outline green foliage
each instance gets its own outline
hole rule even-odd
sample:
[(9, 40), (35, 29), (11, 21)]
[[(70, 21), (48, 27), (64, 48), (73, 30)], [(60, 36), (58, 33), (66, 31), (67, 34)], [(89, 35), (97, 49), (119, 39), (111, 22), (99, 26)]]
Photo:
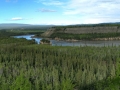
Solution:
[(0, 44), (4, 46), (8, 46), (15, 45), (15, 46), (20, 45), (33, 44), (35, 44), (35, 41), (33, 40), (27, 40), (23, 38), (19, 38), (19, 39), (11, 37), (10, 38), (8, 37), (3, 37), (5, 38), (0, 38)]
[(83, 40), (92, 40), (98, 38), (106, 38), (119, 37), (120, 35), (120, 33), (93, 33), (79, 34), (75, 34), (61, 33), (54, 33), (49, 37), (54, 38), (58, 37), (56, 38), (66, 39), (70, 39)]
[(100, 24), (85, 24), (77, 25), (73, 25), (61, 26), (54, 26), (53, 28), (59, 29), (66, 28), (73, 28), (78, 27), (76, 28), (81, 27), (96, 27), (100, 26), (104, 27), (108, 26), (106, 27), (112, 26), (116, 26), (120, 27), (120, 24), (118, 23), (102, 23)]
[(20, 35), (32, 34), (36, 34), (36, 36), (39, 36), (45, 31), (47, 30), (30, 30), (32, 29), (25, 30), (27, 29), (23, 30), (8, 30), (4, 29), (6, 30), (0, 30), (0, 38), (3, 37), (8, 37)]
[(120, 86), (120, 78), (116, 77), (115, 77), (111, 79), (104, 80), (97, 82), (93, 85), (95, 85), (94, 89), (95, 87), (95, 90), (119, 90)]
[(8, 32), (13, 33), (15, 33), (20, 35), (23, 34), (21, 35), (28, 34), (35, 34), (36, 36), (40, 36), (42, 33), (46, 31), (47, 30), (41, 29), (27, 29), (23, 30), (25, 29), (21, 30), (17, 29), (19, 30), (11, 30), (13, 31), (8, 30)]
[(83, 46), (77, 47), (69, 47), (53, 46), (39, 45), (35, 44), (31, 41), (28, 41), (24, 39), (20, 39), (8, 38), (5, 37), (0, 39), (0, 89), (3, 90), (75, 90), (73, 89), (80, 90), (119, 90), (120, 85), (119, 70), (120, 46), (104, 47), (90, 47), (86, 46), (82, 47)]
[(23, 76), (25, 75), (19, 74), (21, 75), (17, 76), (15, 81), (13, 81), (12, 85), (10, 87), (11, 90), (31, 90), (31, 84), (28, 77)]
[(46, 43), (50, 43), (50, 41), (46, 39), (42, 39), (41, 42)]
[(120, 58), (118, 58), (116, 64), (116, 76), (119, 77), (120, 77)]
[(61, 90), (74, 90), (75, 85), (72, 84), (71, 80), (67, 79), (65, 81), (64, 79), (61, 83), (61, 87), (60, 85)]

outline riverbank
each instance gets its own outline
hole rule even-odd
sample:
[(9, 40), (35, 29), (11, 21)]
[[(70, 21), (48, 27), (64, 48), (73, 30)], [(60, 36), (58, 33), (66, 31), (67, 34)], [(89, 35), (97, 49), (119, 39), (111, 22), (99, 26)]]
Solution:
[(108, 38), (97, 38), (92, 40), (98, 40), (96, 41), (101, 40), (107, 41), (110, 40), (108, 41), (112, 40), (110, 41), (115, 40), (120, 40), (120, 37), (112, 37)]
[(42, 39), (40, 42), (40, 44), (48, 45), (52, 45), (51, 44), (50, 40), (46, 39)]
[[(113, 41), (113, 40), (120, 40), (120, 37), (109, 37), (109, 38), (95, 38), (95, 39), (91, 39), (91, 40), (89, 40), (89, 41)], [(77, 40), (77, 39), (62, 39), (62, 38), (58, 38), (58, 37), (54, 38), (54, 40), (57, 40), (57, 41), (72, 41), (72, 42), (76, 42), (76, 41), (82, 41), (82, 40)], [(84, 40), (84, 39), (83, 39)], [(88, 41), (88, 40), (87, 41)]]
[[(50, 41), (52, 46), (87, 46), (85, 45), (90, 46), (94, 46), (98, 47), (107, 46), (120, 46), (120, 40), (112, 40), (114, 39), (110, 40), (105, 40), (101, 39), (97, 40), (99, 39), (93, 40), (82, 40), (68, 39), (64, 40), (66, 39), (54, 38), (56, 39), (48, 38), (46, 39)], [(24, 35), (20, 36), (14, 36), (14, 38), (24, 38), (28, 40), (30, 40), (34, 39), (37, 44), (41, 44), (40, 43), (43, 38), (37, 38), (39, 37), (35, 38), (30, 38), (34, 35)]]

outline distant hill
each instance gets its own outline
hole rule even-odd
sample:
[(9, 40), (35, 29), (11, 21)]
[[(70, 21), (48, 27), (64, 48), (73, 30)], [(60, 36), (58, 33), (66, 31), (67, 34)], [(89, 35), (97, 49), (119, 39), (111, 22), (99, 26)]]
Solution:
[(55, 25), (33, 25), (27, 24), (23, 24), (9, 23), (2, 23), (4, 24), (0, 24), (0, 30), (5, 29), (39, 29), (44, 28), (42, 29), (47, 29), (54, 26)]

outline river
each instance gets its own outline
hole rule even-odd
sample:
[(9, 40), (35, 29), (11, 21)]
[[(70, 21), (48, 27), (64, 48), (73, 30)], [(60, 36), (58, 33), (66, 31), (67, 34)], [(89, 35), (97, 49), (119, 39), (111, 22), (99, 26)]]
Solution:
[[(52, 46), (99, 46), (97, 47), (104, 46), (119, 46), (120, 44), (120, 40), (108, 41), (85, 41), (87, 40), (83, 41), (85, 40), (70, 42), (72, 41), (60, 41), (54, 40), (50, 40), (50, 41), (52, 44)], [(42, 40), (42, 38), (33, 38), (31, 37), (35, 35), (22, 35), (20, 36), (14, 36), (14, 38), (26, 38), (28, 40), (34, 39), (37, 44), (40, 44), (40, 40)]]

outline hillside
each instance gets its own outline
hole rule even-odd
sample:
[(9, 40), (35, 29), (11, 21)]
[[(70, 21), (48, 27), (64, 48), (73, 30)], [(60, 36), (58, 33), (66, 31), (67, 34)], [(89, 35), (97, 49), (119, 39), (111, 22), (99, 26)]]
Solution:
[(42, 36), (49, 37), (51, 34), (56, 33), (68, 33), (77, 34), (90, 33), (107, 33), (116, 32), (120, 32), (120, 27), (118, 26), (95, 26), (97, 27), (91, 26), (82, 26), (80, 27), (58, 27), (60, 28), (56, 27), (53, 27), (49, 29), (44, 33), (43, 32)]
[(68, 26), (59, 26), (53, 27), (49, 29), (44, 33), (40, 36), (47, 37), (52, 37), (54, 33), (55, 34), (63, 34), (61, 35), (66, 34), (67, 35), (71, 34), (75, 35), (82, 34), (100, 34), (115, 33), (120, 33), (120, 24), (106, 24), (108, 25), (103, 24), (100, 24), (96, 25), (82, 25)]

